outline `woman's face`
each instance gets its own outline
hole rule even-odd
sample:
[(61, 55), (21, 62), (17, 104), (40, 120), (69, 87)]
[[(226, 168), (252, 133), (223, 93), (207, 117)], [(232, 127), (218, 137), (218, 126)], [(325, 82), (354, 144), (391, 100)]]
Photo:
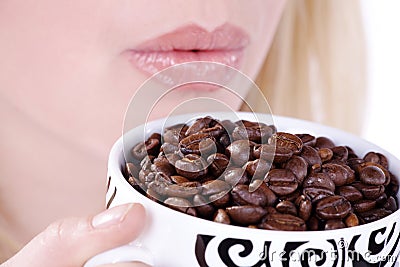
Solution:
[(130, 99), (138, 87), (153, 73), (173, 64), (193, 60), (210, 60), (224, 63), (235, 67), (254, 78), (261, 66), (270, 45), (283, 9), (285, 1), (268, 0), (230, 1), (175, 0), (171, 1), (126, 0), (1, 0), (0, 5), (0, 98), (22, 111), (21, 116), (27, 116), (49, 130), (75, 143), (103, 152), (121, 132), (123, 116)]

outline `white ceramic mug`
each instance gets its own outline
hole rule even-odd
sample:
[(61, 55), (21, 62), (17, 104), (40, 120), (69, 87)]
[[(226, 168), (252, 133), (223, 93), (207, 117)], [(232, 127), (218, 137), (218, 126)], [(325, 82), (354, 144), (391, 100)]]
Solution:
[[(128, 245), (108, 251), (95, 257), (87, 262), (86, 267), (96, 266), (100, 264), (139, 260), (157, 267), (171, 267), (208, 266), (212, 267), (227, 266), (329, 266), (394, 266), (400, 250), (400, 210), (378, 221), (355, 227), (335, 230), (297, 232), (262, 230), (222, 224), (193, 217), (176, 211), (156, 203), (138, 192), (125, 179), (122, 172), (125, 161), (123, 150), (123, 140), (121, 137), (113, 147), (110, 154), (108, 166), (108, 189), (106, 197), (107, 208), (130, 202), (143, 203), (148, 215), (147, 227), (139, 239)], [(317, 136), (327, 136), (338, 145), (349, 145), (360, 157), (370, 151), (381, 152), (388, 158), (391, 172), (400, 175), (400, 161), (388, 152), (354, 135), (329, 127), (306, 121), (290, 118), (275, 116), (274, 121), (279, 131), (295, 133), (307, 133)], [(140, 141), (143, 136), (143, 126), (131, 130), (126, 136), (125, 142), (132, 146)], [(148, 135), (152, 132), (160, 132), (166, 120), (159, 120), (148, 123), (146, 131)], [(169, 118), (166, 126), (187, 121), (192, 115), (183, 115)], [(209, 114), (216, 119), (229, 119), (233, 115), (225, 113)], [(254, 114), (239, 112), (234, 115), (244, 119), (252, 120)]]

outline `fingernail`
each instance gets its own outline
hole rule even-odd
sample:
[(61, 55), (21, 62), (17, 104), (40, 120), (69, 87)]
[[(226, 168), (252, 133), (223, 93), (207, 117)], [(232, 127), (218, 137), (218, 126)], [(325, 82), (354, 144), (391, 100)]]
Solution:
[(111, 208), (100, 213), (93, 217), (92, 222), (92, 226), (95, 228), (104, 228), (120, 223), (124, 219), (126, 215), (134, 204), (130, 204), (128, 205), (124, 205)]

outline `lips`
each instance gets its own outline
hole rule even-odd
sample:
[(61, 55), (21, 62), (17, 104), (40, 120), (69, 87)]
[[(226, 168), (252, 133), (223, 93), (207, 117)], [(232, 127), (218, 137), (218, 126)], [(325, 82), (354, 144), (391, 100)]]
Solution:
[(192, 25), (186, 26), (160, 36), (160, 37), (147, 41), (132, 49), (127, 49), (126, 53), (130, 61), (135, 67), (148, 74), (153, 74), (175, 64), (193, 61), (208, 61), (222, 63), (236, 68), (240, 67), (245, 48), (249, 42), (248, 36), (244, 31), (237, 27), (229, 24), (225, 24), (210, 32), (196, 25)]

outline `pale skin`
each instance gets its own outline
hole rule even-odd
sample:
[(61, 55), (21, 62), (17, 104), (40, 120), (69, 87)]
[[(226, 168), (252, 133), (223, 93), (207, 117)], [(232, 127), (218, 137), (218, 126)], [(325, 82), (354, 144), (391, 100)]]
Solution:
[[(284, 7), (284, 1), (268, 0), (238, 1), (155, 1), (133, 0), (108, 1), (88, 0), (81, 1), (53, 0), (2, 0), (0, 4), (0, 113), (2, 125), (0, 144), (1, 151), (0, 186), (1, 210), (7, 223), (3, 227), (24, 244), (37, 235), (23, 250), (3, 266), (82, 266), (90, 257), (108, 249), (127, 243), (137, 236), (145, 220), (144, 209), (139, 205), (125, 207), (122, 218), (115, 215), (116, 220), (106, 223), (100, 230), (95, 227), (91, 215), (104, 209), (105, 179), (108, 153), (114, 141), (121, 135), (124, 113), (131, 97), (148, 76), (130, 64), (123, 52), (150, 40), (184, 26), (195, 24), (209, 32), (228, 23), (241, 29), (249, 37), (239, 69), (252, 78), (256, 76), (268, 51)], [(79, 232), (78, 237), (72, 238), (67, 232)], [(76, 258), (70, 259), (71, 251), (78, 251)], [(239, 108), (240, 102), (232, 98), (233, 103)], [(82, 216), (66, 219), (59, 219), (67, 216)], [(142, 266), (139, 262), (128, 266)], [(55, 258), (48, 256), (51, 249)], [(46, 228), (51, 221), (57, 222)], [(113, 209), (107, 212), (119, 212)], [(86, 251), (82, 247), (91, 248)]]

